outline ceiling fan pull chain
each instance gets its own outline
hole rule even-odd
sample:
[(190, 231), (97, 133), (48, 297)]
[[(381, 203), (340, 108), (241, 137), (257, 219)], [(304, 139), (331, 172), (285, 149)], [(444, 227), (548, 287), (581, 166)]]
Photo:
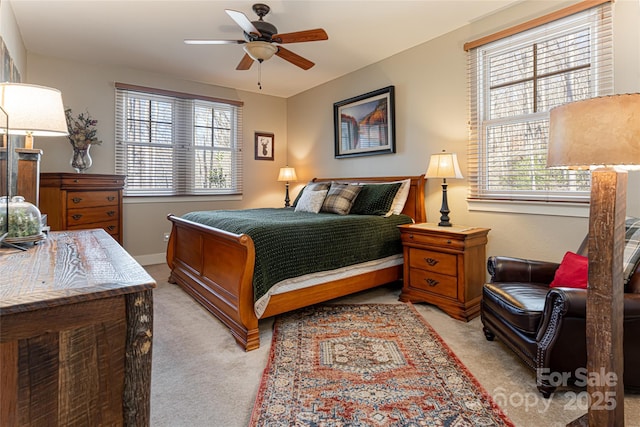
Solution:
[(258, 80), (257, 84), (260, 90), (262, 90), (261, 79), (261, 65), (262, 61), (260, 59), (258, 62)]

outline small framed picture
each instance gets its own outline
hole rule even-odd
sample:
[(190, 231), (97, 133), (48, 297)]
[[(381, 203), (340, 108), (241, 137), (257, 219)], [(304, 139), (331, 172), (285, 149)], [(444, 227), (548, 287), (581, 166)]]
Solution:
[(274, 160), (274, 133), (269, 133), (255, 132), (255, 160)]

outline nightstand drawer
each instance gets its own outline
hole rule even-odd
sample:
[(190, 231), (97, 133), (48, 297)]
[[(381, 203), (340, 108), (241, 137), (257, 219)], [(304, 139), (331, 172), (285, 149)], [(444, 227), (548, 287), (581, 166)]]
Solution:
[(455, 298), (457, 297), (457, 278), (455, 277), (445, 275), (419, 269), (412, 269), (410, 271), (410, 287), (416, 288), (446, 297)]
[(118, 205), (119, 201), (119, 195), (118, 191), (84, 191), (80, 192), (67, 192), (67, 208), (70, 209), (83, 208), (101, 206)]
[(449, 237), (435, 234), (427, 234), (416, 232), (407, 231), (402, 233), (401, 237), (403, 242), (404, 243), (433, 246), (434, 247), (447, 248), (464, 251), (464, 241), (457, 239), (453, 239)]
[(435, 272), (446, 275), (456, 276), (457, 272), (457, 259), (456, 255), (443, 253), (420, 249), (412, 248), (410, 250), (410, 267), (422, 269)]
[(117, 207), (111, 207), (107, 206), (105, 207), (101, 207), (81, 209), (69, 209), (67, 216), (67, 223), (69, 228), (70, 228), (76, 225), (81, 225), (106, 222), (119, 220), (119, 212)]

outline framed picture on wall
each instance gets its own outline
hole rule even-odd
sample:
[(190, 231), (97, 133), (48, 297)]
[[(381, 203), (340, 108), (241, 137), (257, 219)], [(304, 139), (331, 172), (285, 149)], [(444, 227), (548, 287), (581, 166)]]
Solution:
[(394, 100), (394, 85), (338, 102), (334, 104), (335, 158), (358, 156), (395, 153), (395, 123)]
[(255, 160), (274, 160), (274, 134), (272, 133), (255, 132)]

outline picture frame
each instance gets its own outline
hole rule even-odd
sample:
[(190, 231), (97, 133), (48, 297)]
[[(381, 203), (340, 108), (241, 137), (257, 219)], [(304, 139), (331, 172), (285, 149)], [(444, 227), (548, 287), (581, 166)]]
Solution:
[(395, 141), (395, 107), (394, 86), (389, 86), (365, 94), (334, 103), (335, 158), (384, 154), (391, 154), (396, 152)]
[(274, 160), (274, 133), (255, 132), (255, 160)]

